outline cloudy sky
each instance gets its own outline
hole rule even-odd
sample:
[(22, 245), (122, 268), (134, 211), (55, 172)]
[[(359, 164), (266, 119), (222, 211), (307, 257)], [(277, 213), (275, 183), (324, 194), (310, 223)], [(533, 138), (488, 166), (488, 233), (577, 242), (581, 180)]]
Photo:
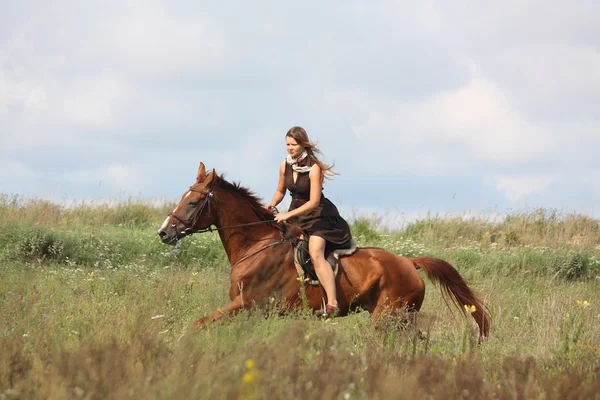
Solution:
[(292, 125), (303, 125), (341, 176), (325, 185), (325, 194), (347, 213), (391, 212), (404, 214), (494, 211), (502, 213), (517, 209), (543, 207), (600, 216), (600, 2), (593, 0), (563, 1), (514, 0), (498, 1), (262, 1), (221, 3), (200, 1), (0, 1), (0, 192), (61, 202), (70, 199), (99, 201), (127, 197), (176, 200), (194, 180), (200, 160), (269, 200), (276, 186), (279, 162), (285, 157), (284, 135)]

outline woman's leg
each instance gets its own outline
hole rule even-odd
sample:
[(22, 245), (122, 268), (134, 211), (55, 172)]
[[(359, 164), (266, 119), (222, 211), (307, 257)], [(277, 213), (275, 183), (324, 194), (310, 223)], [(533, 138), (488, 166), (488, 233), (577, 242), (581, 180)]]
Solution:
[(336, 287), (334, 274), (331, 266), (324, 257), (326, 241), (321, 237), (312, 235), (309, 239), (309, 251), (315, 271), (319, 280), (327, 295), (327, 304), (331, 306), (338, 307), (338, 303), (336, 293)]

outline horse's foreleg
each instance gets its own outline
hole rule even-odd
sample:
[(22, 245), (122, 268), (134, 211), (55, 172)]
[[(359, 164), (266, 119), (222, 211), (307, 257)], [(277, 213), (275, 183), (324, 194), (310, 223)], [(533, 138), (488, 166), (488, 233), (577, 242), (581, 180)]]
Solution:
[(246, 299), (243, 298), (241, 294), (233, 299), (230, 303), (220, 308), (210, 315), (208, 315), (194, 322), (195, 329), (200, 327), (206, 323), (212, 321), (216, 321), (220, 319), (224, 316), (230, 315), (240, 310), (249, 306), (249, 304)]

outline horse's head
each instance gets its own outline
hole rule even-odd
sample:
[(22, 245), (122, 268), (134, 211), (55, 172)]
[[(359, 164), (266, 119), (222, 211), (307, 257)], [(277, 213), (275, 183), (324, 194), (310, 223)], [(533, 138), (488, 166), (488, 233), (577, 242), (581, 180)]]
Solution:
[(163, 243), (172, 245), (176, 244), (178, 240), (198, 230), (210, 227), (214, 222), (214, 216), (211, 210), (211, 199), (213, 195), (211, 185), (215, 179), (216, 175), (214, 169), (207, 175), (205, 165), (201, 162), (198, 171), (196, 182), (192, 185), (188, 191), (184, 193), (177, 207), (169, 214), (158, 231), (158, 233)]

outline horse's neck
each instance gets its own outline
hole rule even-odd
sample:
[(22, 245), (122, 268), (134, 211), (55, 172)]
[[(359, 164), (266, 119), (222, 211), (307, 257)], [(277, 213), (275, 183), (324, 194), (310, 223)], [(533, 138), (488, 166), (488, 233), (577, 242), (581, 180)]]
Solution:
[[(244, 226), (228, 229), (219, 229), (219, 235), (230, 262), (232, 264), (253, 246), (261, 246), (269, 243), (268, 239), (277, 235), (277, 231), (268, 224), (258, 224), (256, 225)], [(227, 192), (227, 201), (222, 201), (218, 210), (215, 210), (217, 217), (215, 224), (218, 228), (224, 228), (253, 223), (261, 220), (246, 200), (237, 195)], [(217, 192), (214, 197), (218, 197)]]

